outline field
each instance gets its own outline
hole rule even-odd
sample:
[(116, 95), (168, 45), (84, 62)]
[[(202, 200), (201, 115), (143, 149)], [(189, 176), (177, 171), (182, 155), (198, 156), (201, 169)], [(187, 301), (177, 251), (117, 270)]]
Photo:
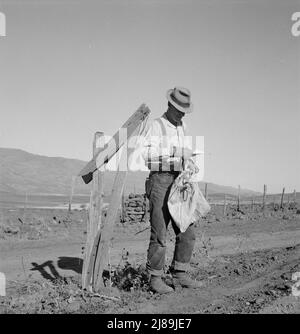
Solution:
[[(300, 203), (289, 202), (281, 210), (277, 204), (269, 203), (263, 212), (261, 205), (241, 205), (239, 212), (233, 204), (228, 206), (224, 217), (222, 205), (213, 205), (210, 213), (195, 225), (197, 240), (191, 266), (191, 274), (194, 279), (204, 280), (206, 286), (197, 290), (182, 289), (168, 295), (160, 296), (152, 293), (149, 289), (145, 265), (149, 236), (149, 223), (124, 223), (116, 222), (110, 253), (110, 265), (104, 273), (106, 288), (97, 296), (81, 290), (81, 279), (82, 261), (86, 235), (86, 221), (88, 213), (84, 207), (72, 210), (49, 208), (2, 207), (0, 213), (0, 272), (5, 273), (7, 281), (6, 296), (0, 298), (0, 313), (193, 313), (300, 313), (300, 299), (291, 292), (296, 282), (292, 280), (293, 274), (300, 271)], [(167, 263), (165, 270), (165, 281), (172, 283), (168, 270), (174, 246), (174, 234), (171, 227), (168, 234)]]

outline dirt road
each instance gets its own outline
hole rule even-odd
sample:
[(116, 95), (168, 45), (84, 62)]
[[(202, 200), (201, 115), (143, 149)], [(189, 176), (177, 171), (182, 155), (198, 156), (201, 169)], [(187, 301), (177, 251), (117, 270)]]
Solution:
[[(206, 287), (194, 291), (182, 289), (166, 296), (153, 295), (147, 288), (121, 292), (119, 301), (108, 300), (96, 302), (93, 298), (77, 301), (77, 308), (69, 309), (70, 313), (183, 313), (300, 313), (300, 299), (291, 294), (293, 272), (300, 272), (300, 219), (286, 220), (267, 218), (255, 221), (243, 220), (224, 220), (196, 226), (197, 242), (191, 264), (191, 274), (193, 278), (203, 280)], [(16, 295), (16, 283), (25, 285), (32, 280), (49, 282), (67, 277), (74, 277), (79, 283), (82, 266), (82, 248), (85, 242), (84, 225), (81, 219), (68, 226), (63, 224), (53, 227), (51, 236), (40, 240), (32, 240), (9, 238), (0, 241), (0, 271), (5, 273), (8, 282), (7, 297), (2, 303), (2, 312), (21, 312), (25, 309), (29, 312), (43, 312), (44, 308), (36, 310), (39, 305), (45, 305), (40, 300), (40, 294), (36, 293), (34, 303), (29, 307), (29, 295)], [(130, 264), (131, 280), (139, 280), (138, 272), (133, 269), (145, 263), (149, 237), (148, 225), (125, 225), (117, 224), (114, 233), (110, 255), (111, 267), (116, 267), (122, 263), (124, 253), (126, 253), (126, 261)], [(171, 262), (174, 245), (174, 236), (171, 229), (168, 234), (167, 255), (167, 265)], [(62, 300), (61, 309), (48, 306), (47, 313), (68, 312), (69, 304)], [(167, 283), (172, 284), (167, 271), (165, 279)], [(23, 298), (22, 307), (15, 301)], [(68, 233), (63, 234), (65, 228)]]
[[(7, 281), (26, 278), (29, 276), (36, 278), (41, 278), (41, 272), (37, 270), (33, 270), (37, 266), (31, 265), (34, 263), (41, 265), (47, 263), (50, 276), (51, 274), (49, 267), (50, 263), (61, 277), (79, 274), (80, 270), (82, 256), (82, 252), (81, 248), (84, 244), (84, 239), (80, 240), (68, 240), (28, 241), (13, 243), (9, 242), (1, 244), (1, 258), (0, 271), (6, 274)], [(210, 243), (214, 246), (208, 254), (212, 258), (225, 255), (248, 252), (279, 247), (295, 246), (300, 240), (300, 229), (293, 231), (266, 233), (252, 233), (242, 238), (238, 238), (235, 236), (212, 236)], [(145, 256), (147, 249), (147, 245), (149, 238), (148, 231), (141, 236), (133, 238), (119, 239), (113, 242), (111, 250), (111, 264), (116, 265), (119, 263), (123, 249), (129, 252), (129, 259), (130, 263), (145, 261)], [(171, 260), (174, 243), (169, 240), (168, 243), (167, 261)], [(195, 254), (198, 254), (203, 246), (199, 241), (195, 248)], [(194, 254), (193, 261), (198, 263)]]

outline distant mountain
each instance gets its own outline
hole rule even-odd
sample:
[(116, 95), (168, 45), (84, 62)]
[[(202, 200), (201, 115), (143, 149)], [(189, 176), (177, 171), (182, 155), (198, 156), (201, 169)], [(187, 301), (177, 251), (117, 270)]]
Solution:
[[(69, 194), (70, 192), (72, 177), (77, 175), (87, 162), (75, 159), (70, 159), (59, 157), (50, 157), (32, 154), (18, 149), (0, 148), (0, 191), (11, 193), (46, 194)], [(125, 187), (125, 194), (132, 192), (143, 193), (145, 180), (148, 174), (147, 172), (128, 172)], [(217, 185), (212, 183), (208, 183), (208, 193), (218, 195), (224, 194), (233, 195), (237, 195), (237, 189), (232, 187)], [(91, 189), (91, 184), (85, 185), (81, 178), (76, 178), (74, 194), (89, 194)], [(110, 194), (114, 178), (116, 172), (105, 171), (104, 190), (106, 195)], [(260, 193), (242, 189), (240, 195), (247, 196), (252, 196), (257, 195)], [(202, 181), (199, 185), (204, 192), (204, 184)]]

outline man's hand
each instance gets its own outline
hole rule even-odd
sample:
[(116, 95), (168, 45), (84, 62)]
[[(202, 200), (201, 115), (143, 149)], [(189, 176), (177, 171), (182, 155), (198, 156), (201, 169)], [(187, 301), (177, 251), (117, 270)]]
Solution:
[(189, 159), (192, 155), (193, 153), (191, 149), (187, 148), (174, 146), (173, 149), (173, 156), (176, 157), (180, 157), (185, 159), (185, 160)]

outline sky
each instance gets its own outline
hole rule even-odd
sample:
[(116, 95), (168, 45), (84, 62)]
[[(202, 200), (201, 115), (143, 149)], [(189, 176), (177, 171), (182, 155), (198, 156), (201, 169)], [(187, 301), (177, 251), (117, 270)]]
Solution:
[(205, 162), (204, 181), (261, 191), (266, 183), (270, 192), (280, 192), (285, 185), (286, 192), (300, 191), (300, 38), (291, 34), (293, 12), (300, 12), (300, 0), (272, 1), (186, 0), (92, 1), (0, 0), (0, 11), (6, 16), (6, 37), (0, 37), (0, 147), (17, 148), (36, 154), (90, 160), (94, 131), (101, 131), (111, 136), (143, 102), (152, 110), (150, 120), (161, 116), (167, 108), (166, 91), (176, 86), (186, 86), (191, 92), (195, 111), (184, 118), (191, 136), (204, 136), (205, 150)]

